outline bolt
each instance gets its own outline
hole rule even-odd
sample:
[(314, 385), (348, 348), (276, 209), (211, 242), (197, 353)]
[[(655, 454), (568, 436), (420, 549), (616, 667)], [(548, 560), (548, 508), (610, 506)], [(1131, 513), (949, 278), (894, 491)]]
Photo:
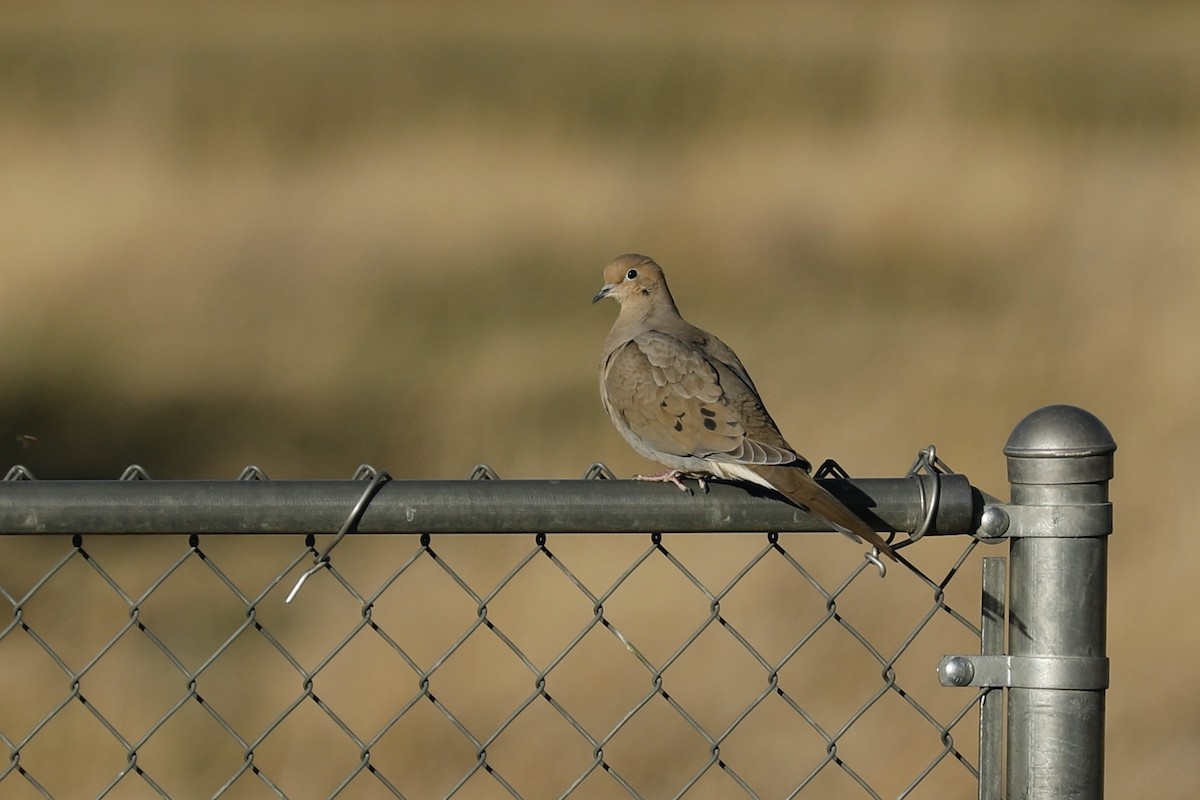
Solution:
[(980, 533), (986, 538), (996, 538), (1004, 535), (1008, 530), (1010, 523), (1010, 517), (1004, 509), (998, 506), (989, 506), (982, 513), (980, 524)]
[(962, 656), (954, 656), (946, 661), (943, 668), (943, 673), (946, 679), (956, 686), (968, 686), (974, 677), (975, 672), (973, 664), (966, 658)]

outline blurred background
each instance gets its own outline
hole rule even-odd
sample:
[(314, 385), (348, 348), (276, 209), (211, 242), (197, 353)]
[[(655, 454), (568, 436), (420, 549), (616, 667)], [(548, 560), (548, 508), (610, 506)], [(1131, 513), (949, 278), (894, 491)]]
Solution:
[(574, 478), (599, 459), (622, 475), (649, 469), (612, 430), (596, 394), (596, 361), (616, 305), (589, 305), (605, 262), (625, 251), (647, 252), (664, 266), (683, 314), (739, 351), (786, 436), (813, 461), (835, 456), (854, 475), (900, 475), (925, 443), (990, 493), (1007, 496), (1002, 445), (1018, 419), (1047, 402), (1081, 404), (1107, 423), (1118, 443), (1111, 563), (1108, 788), (1113, 796), (1191, 797), (1196, 781), (1185, 769), (1200, 746), (1200, 689), (1165, 677), (1160, 665), (1194, 663), (1198, 627), (1172, 612), (1194, 604), (1197, 540), (1186, 523), (1186, 462), (1200, 432), (1195, 396), (1200, 389), (1200, 7), (1189, 4), (1050, 3), (1033, 6), (937, 1), (914, 3), (482, 3), (8, 3), (0, 11), (0, 376), (0, 459), (45, 479), (112, 478), (136, 462), (157, 478), (233, 478), (249, 462), (276, 478), (344, 478), (365, 461), (405, 478), (459, 478), (484, 461), (506, 478)]

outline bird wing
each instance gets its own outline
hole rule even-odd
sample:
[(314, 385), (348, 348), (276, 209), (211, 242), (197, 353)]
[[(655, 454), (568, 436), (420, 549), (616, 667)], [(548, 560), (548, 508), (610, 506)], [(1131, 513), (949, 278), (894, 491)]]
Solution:
[(767, 412), (740, 362), (728, 347), (709, 334), (698, 332), (695, 344), (662, 331), (650, 330), (639, 334), (613, 350), (604, 364), (602, 396), (608, 409), (647, 450), (671, 456), (696, 458), (737, 467), (718, 470), (721, 474), (741, 477), (771, 486), (793, 502), (816, 513), (853, 538), (863, 537), (894, 561), (896, 555), (877, 532), (809, 476), (810, 463), (792, 450)]
[(603, 382), (606, 404), (644, 444), (653, 449), (670, 455), (752, 465), (780, 465), (803, 461), (783, 438), (763, 406), (741, 364), (723, 344), (718, 343), (732, 358), (732, 364), (719, 359), (702, 344), (693, 344), (663, 331), (651, 330), (640, 333), (614, 350), (606, 362)]

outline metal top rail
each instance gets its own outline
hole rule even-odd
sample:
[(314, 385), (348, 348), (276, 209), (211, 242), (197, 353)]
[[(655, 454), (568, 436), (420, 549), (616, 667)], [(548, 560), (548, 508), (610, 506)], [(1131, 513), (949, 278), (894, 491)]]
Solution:
[[(378, 487), (354, 529), (359, 533), (483, 533), (756, 532), (829, 532), (828, 523), (756, 488), (714, 481), (685, 494), (668, 485), (622, 480), (390, 480)], [(0, 481), (0, 535), (59, 534), (328, 534), (338, 532), (364, 493), (364, 480), (139, 480), (63, 481), (25, 479)], [(881, 532), (918, 530), (934, 503), (928, 535), (975, 533), (987, 498), (961, 474), (822, 480), (826, 487)]]

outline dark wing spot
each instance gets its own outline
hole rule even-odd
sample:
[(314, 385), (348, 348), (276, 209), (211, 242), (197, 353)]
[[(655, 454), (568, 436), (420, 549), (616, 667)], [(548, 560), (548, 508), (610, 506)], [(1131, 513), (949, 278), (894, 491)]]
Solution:
[(681, 421), (682, 420), (677, 419), (674, 424), (674, 428), (676, 432), (682, 431), (683, 427)]
[(716, 412), (708, 407), (703, 407), (699, 410), (703, 416), (711, 418), (716, 416)]
[(705, 418), (703, 421), (704, 426), (711, 431), (716, 429), (716, 424), (714, 420), (710, 418)]

